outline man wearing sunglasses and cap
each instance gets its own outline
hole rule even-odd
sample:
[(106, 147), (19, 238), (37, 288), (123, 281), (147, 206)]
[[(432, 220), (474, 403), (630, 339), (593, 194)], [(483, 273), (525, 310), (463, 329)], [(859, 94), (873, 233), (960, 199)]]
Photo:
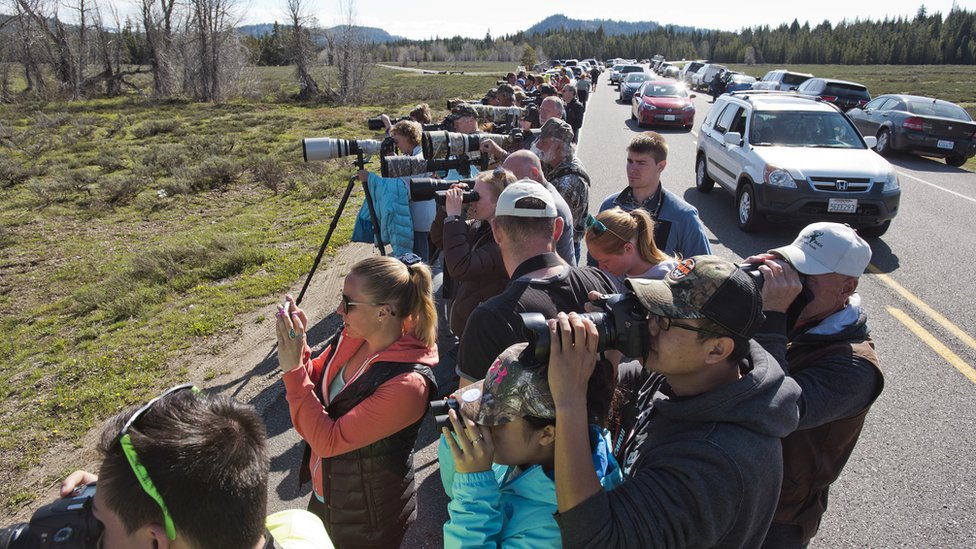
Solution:
[(98, 447), (102, 460), (99, 475), (77, 470), (62, 483), (61, 495), (67, 498), (84, 486), (98, 482), (90, 511), (103, 528), (97, 547), (106, 549), (238, 547), (244, 549), (308, 549), (333, 547), (319, 518), (302, 510), (283, 511), (265, 518), (267, 506), (269, 459), (264, 422), (254, 409), (226, 397), (205, 395), (190, 384), (176, 386), (139, 408), (124, 411), (107, 422)]
[(556, 409), (555, 479), (562, 541), (565, 547), (694, 547), (759, 548), (773, 515), (780, 490), (782, 463), (781, 438), (797, 426), (799, 389), (770, 354), (750, 339), (762, 321), (761, 292), (748, 274), (730, 262), (708, 255), (684, 259), (662, 280), (627, 279), (628, 286), (647, 315), (646, 332), (647, 353), (642, 362), (648, 374), (636, 397), (637, 420), (616, 437), (617, 456), (624, 473), (623, 485), (604, 493), (595, 475), (586, 472), (590, 460), (584, 402), (587, 383), (596, 366), (599, 337), (594, 324), (575, 315), (560, 314), (550, 322), (551, 347), (549, 381)]
[(769, 549), (804, 548), (815, 535), (827, 506), (829, 487), (840, 475), (857, 442), (869, 409), (883, 389), (883, 377), (857, 289), (860, 276), (869, 265), (872, 253), (869, 244), (847, 225), (821, 221), (805, 227), (792, 244), (774, 249), (765, 254), (748, 258), (747, 262), (759, 264), (765, 280), (763, 291), (766, 319), (755, 338), (788, 369), (789, 374), (802, 388), (798, 429), (783, 440), (784, 483), (775, 517), (764, 544)]

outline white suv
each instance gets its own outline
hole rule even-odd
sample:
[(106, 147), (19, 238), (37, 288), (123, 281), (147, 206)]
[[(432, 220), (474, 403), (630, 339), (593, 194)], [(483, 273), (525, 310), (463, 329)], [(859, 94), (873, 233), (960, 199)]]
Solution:
[(875, 138), (862, 136), (848, 118), (833, 105), (791, 95), (765, 92), (735, 92), (718, 98), (701, 126), (695, 167), (697, 190), (708, 193), (717, 182), (735, 196), (739, 228), (747, 232), (757, 230), (766, 216), (809, 221), (837, 221), (857, 227), (862, 236), (880, 236), (887, 230), (899, 207), (900, 189), (896, 174), (890, 163), (874, 152)]

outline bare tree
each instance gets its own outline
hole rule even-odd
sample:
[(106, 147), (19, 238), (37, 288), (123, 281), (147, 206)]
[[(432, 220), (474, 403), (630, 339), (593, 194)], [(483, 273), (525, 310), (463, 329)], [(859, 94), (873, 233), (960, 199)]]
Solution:
[(339, 0), (339, 8), (343, 23), (326, 31), (328, 47), (327, 56), (335, 68), (335, 73), (327, 84), (330, 98), (341, 103), (347, 102), (364, 91), (368, 81), (371, 65), (364, 33), (356, 24), (355, 0)]
[(177, 18), (179, 17), (177, 0), (141, 0), (141, 14), (150, 56), (150, 67), (153, 77), (153, 91), (157, 96), (166, 97), (171, 96), (175, 88), (177, 71), (176, 65), (176, 53), (174, 44)]
[[(37, 29), (46, 39), (41, 44), (44, 61), (51, 63), (56, 77), (63, 90), (67, 91), (74, 97), (80, 97), (82, 77), (79, 67), (78, 59), (85, 55), (80, 47), (77, 47), (78, 41), (69, 29), (59, 17), (57, 4), (43, 0), (17, 0), (18, 6), (23, 13), (23, 17), (29, 20), (32, 29)], [(76, 6), (82, 18), (87, 14), (86, 0), (80, 0)], [(36, 64), (38, 49), (34, 47), (32, 54)], [(81, 33), (82, 39), (85, 33)]]
[(286, 10), (291, 32), (290, 40), (292, 61), (296, 67), (296, 76), (299, 82), (299, 99), (306, 100), (317, 98), (321, 93), (319, 86), (309, 71), (310, 66), (314, 58), (314, 49), (309, 32), (309, 27), (314, 24), (314, 19), (308, 12), (307, 0), (286, 0)]
[(204, 101), (220, 101), (229, 93), (232, 81), (239, 77), (242, 69), (240, 44), (234, 28), (238, 21), (237, 0), (189, 0), (190, 12), (190, 31), (192, 46), (184, 54), (184, 61), (187, 65), (188, 78), (185, 83), (195, 98)]

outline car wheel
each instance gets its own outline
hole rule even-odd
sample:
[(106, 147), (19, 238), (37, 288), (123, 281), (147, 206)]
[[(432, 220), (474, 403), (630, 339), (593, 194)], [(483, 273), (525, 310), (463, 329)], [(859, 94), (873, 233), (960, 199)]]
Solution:
[(736, 205), (738, 214), (737, 219), (739, 228), (744, 232), (754, 232), (758, 230), (761, 224), (761, 214), (757, 211), (754, 191), (751, 184), (746, 183), (741, 185), (737, 194)]
[(713, 189), (715, 181), (707, 174), (706, 163), (706, 158), (704, 154), (700, 154), (696, 164), (696, 187), (699, 192), (708, 193)]
[(857, 233), (863, 237), (868, 238), (872, 238), (879, 237), (885, 234), (889, 228), (891, 223), (891, 219), (879, 225), (862, 227), (857, 229)]
[(960, 167), (965, 164), (967, 159), (963, 156), (959, 155), (953, 155), (955, 156), (950, 156), (945, 159), (947, 165), (955, 167)]
[(886, 156), (890, 155), (891, 151), (890, 142), (890, 132), (887, 128), (882, 128), (877, 135), (877, 143), (875, 147), (875, 150), (879, 155)]

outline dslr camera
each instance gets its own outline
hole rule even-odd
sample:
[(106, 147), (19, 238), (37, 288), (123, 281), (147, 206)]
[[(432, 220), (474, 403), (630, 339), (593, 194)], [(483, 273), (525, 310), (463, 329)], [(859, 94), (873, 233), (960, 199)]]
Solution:
[[(592, 303), (600, 307), (603, 311), (579, 314), (582, 318), (589, 319), (594, 323), (599, 334), (598, 351), (613, 349), (620, 351), (626, 358), (646, 357), (648, 351), (647, 312), (633, 293), (605, 295)], [(520, 313), (523, 326), (523, 333), (529, 341), (529, 345), (522, 355), (521, 360), (543, 364), (547, 362), (550, 348), (550, 333), (545, 316), (540, 313)]]
[[(410, 178), (410, 196), (412, 201), (422, 201), (434, 199), (438, 205), (444, 205), (446, 202), (447, 191), (455, 184), (462, 184), (470, 188), (474, 185), (474, 179), (454, 180), (446, 180), (427, 178)], [(478, 192), (467, 190), (462, 192), (462, 203), (468, 203), (477, 201), (480, 197)]]
[(33, 515), (29, 523), (23, 523), (0, 529), (0, 549), (40, 549), (47, 548), (70, 549), (96, 549), (103, 527), (92, 513), (92, 502), (96, 488), (94, 483), (84, 487), (68, 498), (61, 498), (38, 509)]

